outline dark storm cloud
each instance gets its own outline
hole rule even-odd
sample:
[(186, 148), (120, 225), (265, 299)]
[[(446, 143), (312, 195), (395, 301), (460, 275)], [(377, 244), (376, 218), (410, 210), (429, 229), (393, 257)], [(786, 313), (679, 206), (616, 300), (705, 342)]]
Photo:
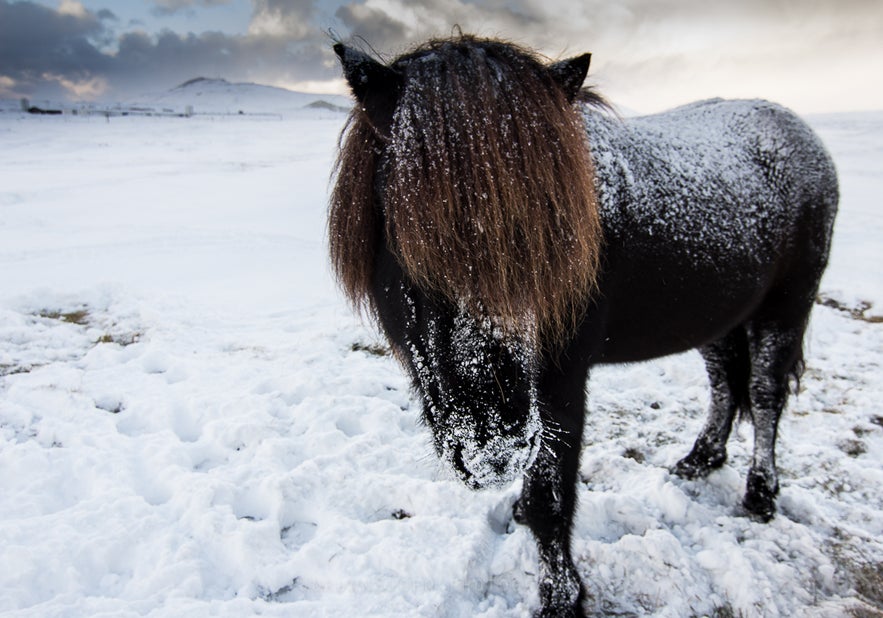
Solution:
[[(45, 91), (49, 84), (84, 97), (107, 88), (107, 97), (165, 89), (196, 76), (224, 77), (231, 80), (282, 84), (339, 79), (339, 71), (326, 31), (389, 57), (431, 36), (448, 36), (454, 27), (481, 35), (501, 36), (535, 48), (552, 57), (593, 51), (592, 78), (610, 94), (639, 109), (659, 108), (700, 96), (779, 96), (786, 88), (799, 89), (801, 98), (817, 97), (826, 83), (829, 97), (860, 99), (875, 82), (869, 79), (869, 68), (883, 63), (883, 3), (878, 0), (743, 0), (533, 0), (253, 0), (247, 34), (163, 32), (148, 34), (122, 23), (109, 11), (89, 12), (73, 0), (62, 0), (57, 11), (31, 1), (0, 0), (0, 96)], [(178, 11), (195, 12), (230, 0), (153, 0), (153, 7), (168, 14)]]
[(12, 3), (0, 0), (0, 75), (18, 81), (28, 82), (39, 78), (45, 73), (58, 73), (78, 77), (87, 77), (92, 71), (105, 69), (108, 65), (108, 58), (97, 48), (111, 41), (110, 33), (105, 26), (105, 21), (115, 19), (111, 12), (77, 14), (61, 13), (30, 2)]
[(339, 8), (335, 15), (344, 25), (347, 29), (371, 44), (376, 42), (386, 48), (399, 47), (409, 39), (409, 30), (402, 22), (380, 10), (360, 5), (346, 5)]
[[(233, 35), (217, 32), (179, 34), (168, 30), (155, 34), (132, 30), (117, 36), (112, 29), (119, 22), (110, 11), (90, 12), (72, 3), (67, 10), (54, 10), (33, 2), (12, 2), (0, 0), (0, 96), (57, 96), (65, 93), (72, 97), (95, 96), (106, 91), (108, 95), (125, 96), (149, 90), (163, 90), (195, 76), (225, 77), (229, 79), (274, 82), (329, 78), (330, 72), (326, 67), (330, 54), (326, 35), (308, 20), (313, 10), (313, 1), (281, 2), (274, 0), (260, 0), (255, 3), (251, 26), (248, 35)], [(168, 10), (181, 9), (213, 1), (189, 2), (170, 0), (162, 3)]]
[(196, 76), (221, 77), (238, 80), (286, 79), (293, 80), (324, 76), (321, 68), (312, 71), (310, 67), (321, 67), (323, 49), (310, 45), (300, 45), (280, 37), (264, 36), (231, 36), (216, 32), (207, 32), (198, 35), (191, 33), (183, 37), (167, 30), (156, 36), (149, 36), (143, 33), (127, 33), (120, 38), (118, 53), (108, 72), (114, 83), (128, 90), (134, 90), (143, 84), (142, 75), (157, 72), (157, 67), (163, 67), (161, 73), (166, 88)]

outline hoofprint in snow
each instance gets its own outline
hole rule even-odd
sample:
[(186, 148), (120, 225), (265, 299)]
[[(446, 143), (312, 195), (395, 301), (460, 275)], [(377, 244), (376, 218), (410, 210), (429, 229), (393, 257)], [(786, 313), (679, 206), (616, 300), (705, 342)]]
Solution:
[[(331, 283), (323, 235), (328, 178), (342, 116), (287, 115), (284, 119), (35, 118), (0, 113), (0, 478), (0, 614), (14, 616), (245, 616), (523, 616), (536, 606), (534, 545), (526, 530), (510, 521), (518, 486), (472, 493), (439, 466), (402, 373), (370, 327), (351, 315)], [(842, 194), (832, 259), (809, 330), (806, 375), (780, 426), (778, 457), (782, 486), (777, 517), (769, 524), (754, 523), (737, 512), (751, 451), (751, 427), (741, 426), (730, 441), (730, 463), (704, 481), (683, 481), (666, 469), (686, 453), (703, 422), (708, 395), (701, 359), (695, 352), (639, 365), (596, 369), (592, 378), (573, 554), (598, 608), (619, 616), (883, 616), (883, 373), (883, 217), (876, 205), (883, 188), (883, 114), (811, 117), (839, 166)]]

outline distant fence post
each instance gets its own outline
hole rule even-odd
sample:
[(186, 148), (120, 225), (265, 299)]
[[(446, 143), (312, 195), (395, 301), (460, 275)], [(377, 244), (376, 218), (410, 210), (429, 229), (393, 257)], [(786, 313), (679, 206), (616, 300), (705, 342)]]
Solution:
[(26, 98), (21, 98), (20, 102), (21, 104), (21, 110), (25, 112), (29, 111), (30, 105), (30, 101)]

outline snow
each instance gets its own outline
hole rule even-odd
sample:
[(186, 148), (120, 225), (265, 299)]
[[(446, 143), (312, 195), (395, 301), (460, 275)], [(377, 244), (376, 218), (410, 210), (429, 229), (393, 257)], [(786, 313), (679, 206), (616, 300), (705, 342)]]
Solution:
[[(710, 99), (687, 105), (665, 113), (621, 120), (587, 106), (582, 114), (589, 129), (602, 217), (607, 233), (635, 247), (649, 237), (671, 239), (679, 252), (685, 252), (694, 263), (705, 264), (721, 273), (741, 271), (749, 289), (755, 289), (758, 280), (774, 261), (774, 254), (797, 234), (806, 217), (829, 230), (836, 205), (836, 178), (833, 165), (815, 134), (789, 111), (767, 101)], [(765, 175), (761, 180), (756, 171), (762, 167)], [(812, 207), (803, 203), (812, 199)]]
[[(328, 177), (343, 116), (290, 113), (281, 120), (258, 117), (131, 118), (35, 117), (0, 112), (0, 512), (0, 614), (11, 616), (524, 616), (537, 607), (535, 546), (527, 530), (510, 520), (520, 484), (477, 492), (467, 489), (437, 460), (404, 375), (371, 328), (354, 317), (330, 280), (324, 237)], [(729, 445), (730, 463), (703, 481), (683, 481), (666, 470), (688, 451), (704, 420), (708, 392), (701, 360), (694, 352), (645, 364), (597, 369), (592, 378), (573, 548), (578, 567), (599, 611), (628, 616), (797, 616), (848, 616), (858, 606), (882, 608), (880, 568), (883, 563), (883, 373), (883, 285), (883, 218), (876, 203), (883, 190), (883, 113), (810, 118), (836, 159), (843, 197), (823, 293), (830, 306), (817, 305), (810, 328), (803, 388), (781, 423), (777, 462), (780, 472), (779, 516), (764, 526), (738, 514), (751, 452), (751, 427), (739, 426)]]
[(307, 108), (328, 109), (329, 105), (347, 110), (352, 106), (351, 100), (342, 95), (312, 94), (293, 91), (281, 88), (251, 83), (232, 83), (220, 78), (195, 78), (185, 82), (170, 90), (142, 97), (143, 102), (159, 106), (183, 109), (190, 104), (196, 113), (261, 113), (291, 114)]

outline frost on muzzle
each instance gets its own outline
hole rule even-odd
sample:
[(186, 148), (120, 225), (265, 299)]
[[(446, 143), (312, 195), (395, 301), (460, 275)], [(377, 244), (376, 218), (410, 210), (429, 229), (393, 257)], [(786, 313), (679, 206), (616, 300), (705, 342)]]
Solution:
[(541, 445), (542, 429), (536, 387), (535, 355), (530, 345), (503, 335), (489, 320), (478, 320), (462, 308), (453, 319), (444, 322), (442, 316), (436, 316), (426, 322), (428, 327), (410, 341), (410, 363), (423, 405), (424, 418), (432, 430), (434, 445), (438, 454), (464, 483), (475, 489), (506, 484), (517, 478), (532, 464)]

